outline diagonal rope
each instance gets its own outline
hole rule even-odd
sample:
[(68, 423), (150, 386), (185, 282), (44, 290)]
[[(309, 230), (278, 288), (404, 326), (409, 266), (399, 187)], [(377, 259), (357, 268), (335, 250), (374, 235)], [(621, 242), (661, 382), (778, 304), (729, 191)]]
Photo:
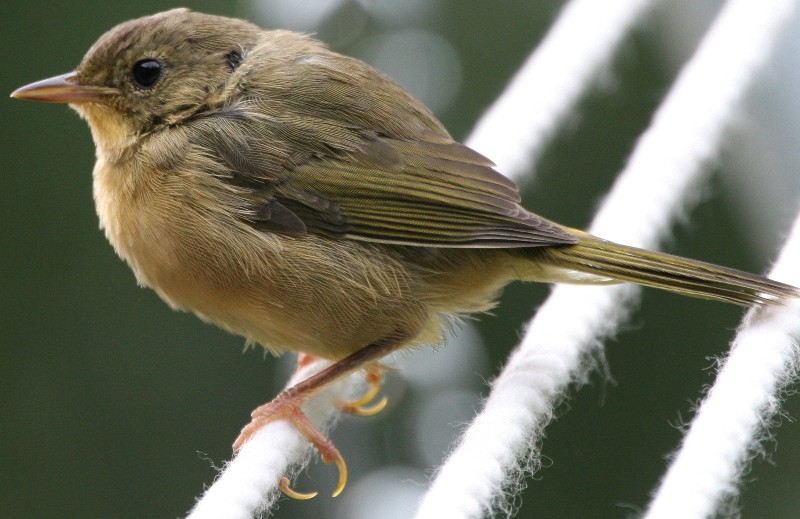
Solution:
[[(542, 432), (570, 383), (585, 377), (585, 359), (623, 322), (630, 308), (638, 301), (638, 289), (630, 284), (604, 287), (557, 286), (533, 319), (522, 342), (494, 384), (486, 404), (440, 470), (418, 509), (416, 518), (472, 518), (485, 516), (497, 509), (509, 511), (509, 498), (518, 488), (521, 475), (536, 468)], [(744, 92), (758, 74), (795, 3), (789, 0), (758, 3), (747, 0), (729, 0), (680, 74), (595, 219), (590, 231), (603, 237), (631, 245), (650, 248), (657, 245), (675, 217), (694, 202), (693, 192), (707, 175), (702, 165), (715, 155), (724, 132)]]
[[(782, 389), (795, 377), (800, 363), (800, 301), (794, 301), (786, 306), (757, 308), (748, 312), (712, 388), (697, 413), (645, 516), (646, 519), (687, 518), (703, 518), (711, 516), (721, 503), (736, 493), (737, 485), (748, 465), (749, 457), (757, 448), (780, 409)], [(800, 287), (800, 214), (769, 276)]]
[[(309, 443), (288, 421), (280, 420), (268, 424), (261, 429), (243, 446), (238, 455), (228, 462), (213, 484), (206, 490), (188, 515), (186, 519), (250, 519), (273, 506), (280, 496), (277, 486), (278, 479), (306, 466), (308, 459)], [(355, 377), (350, 378), (334, 385), (312, 399), (304, 407), (305, 412), (315, 425), (322, 428), (339, 414), (333, 400), (347, 395), (354, 386)], [(331, 362), (319, 360), (295, 372), (285, 387), (290, 387), (327, 367)]]
[[(583, 92), (587, 90), (596, 75), (607, 68), (617, 46), (644, 11), (655, 0), (616, 0), (612, 2), (597, 2), (593, 0), (573, 0), (564, 10), (544, 41), (513, 80), (509, 88), (490, 108), (478, 124), (468, 144), (490, 155), (504, 173), (519, 176), (530, 165)], [(249, 441), (236, 458), (227, 464), (215, 481), (198, 500), (187, 518), (196, 519), (217, 518), (246, 519), (272, 507), (277, 498), (276, 484), (280, 476), (288, 472), (290, 467), (300, 467), (307, 456), (307, 444), (295, 430), (282, 421), (267, 426)], [(315, 423), (323, 424), (336, 415), (333, 406), (326, 406), (315, 401)], [(342, 388), (328, 393), (341, 396), (349, 390)], [(287, 387), (303, 379), (299, 373), (293, 377)], [(503, 151), (498, 147), (505, 142), (514, 144)], [(524, 94), (525, 102), (519, 103), (519, 94)]]
[(599, 74), (608, 69), (620, 43), (656, 0), (573, 0), (565, 6), (541, 43), (528, 58), (501, 95), (477, 122), (465, 144), (490, 158), (496, 165), (497, 170), (515, 180), (527, 175), (566, 117)]
[[(582, 373), (581, 361), (601, 338), (613, 332), (636, 297), (636, 289), (629, 286), (590, 288), (558, 286), (532, 322), (525, 340), (497, 381), (487, 405), (442, 469), (419, 510), (417, 517), (479, 517), (503, 501), (503, 491), (527, 465), (530, 447), (550, 417), (553, 407), (567, 385)], [(792, 2), (759, 4), (772, 26), (759, 17), (749, 18), (754, 28), (738, 28), (737, 39), (745, 49), (743, 63), (729, 63), (722, 59), (723, 67), (710, 79), (698, 72), (714, 58), (721, 58), (710, 40), (722, 23), (722, 13), (655, 118), (651, 130), (644, 135), (629, 165), (595, 221), (592, 231), (605, 237), (639, 246), (653, 246), (675, 212), (683, 207), (700, 173), (700, 164), (714, 154), (720, 134), (744, 90), (758, 70), (779, 27), (780, 15), (785, 16)], [(189, 517), (250, 517), (274, 503), (276, 479), (305, 457), (305, 441), (290, 427), (277, 421), (261, 430), (223, 472), (196, 505)], [(608, 50), (583, 59), (591, 65), (579, 74), (577, 91), (562, 88), (567, 102), (543, 103), (546, 120), (517, 133), (525, 143), (515, 142), (515, 149), (505, 153), (485, 135), (501, 135), (514, 127), (502, 118), (520, 114), (520, 107), (552, 94), (551, 102), (558, 97), (556, 88), (532, 96), (515, 77), (516, 88), (510, 89), (484, 117), (468, 143), (494, 159), (504, 171), (513, 175), (529, 167), (557, 124), (597, 72), (607, 66), (614, 47), (641, 13), (645, 2), (630, 1), (628, 17), (613, 18), (616, 31), (605, 46), (594, 40), (593, 47), (608, 46)], [(567, 50), (550, 41), (557, 32), (565, 42), (585, 38), (585, 33), (565, 31), (559, 24), (582, 3), (589, 13), (591, 1), (573, 0), (536, 54), (549, 51), (554, 56)], [(333, 413), (330, 394), (326, 402), (314, 403), (313, 417), (324, 423)], [(716, 82), (715, 99), (702, 87), (701, 80)], [(475, 443), (487, 456), (472, 459), (468, 454)], [(691, 175), (678, 175), (678, 187), (665, 176), (691, 169)], [(569, 319), (568, 334), (554, 323)], [(605, 11), (614, 11), (621, 2), (605, 3)], [(508, 96), (524, 94), (523, 102), (510, 102)], [(726, 11), (735, 6), (755, 2), (729, 1)], [(656, 164), (651, 176), (642, 177), (642, 171)], [(474, 480), (491, 483), (475, 491)], [(591, 22), (601, 25), (608, 19), (600, 15)], [(638, 232), (637, 227), (648, 226), (652, 234)], [(310, 374), (306, 372), (293, 378), (290, 385)], [(691, 140), (699, 127), (700, 141)], [(564, 68), (563, 54), (556, 60)], [(697, 61), (693, 75), (687, 70)], [(630, 197), (639, 198), (638, 204), (631, 204)], [(542, 379), (530, 385), (532, 377)], [(638, 214), (635, 223), (629, 214)]]

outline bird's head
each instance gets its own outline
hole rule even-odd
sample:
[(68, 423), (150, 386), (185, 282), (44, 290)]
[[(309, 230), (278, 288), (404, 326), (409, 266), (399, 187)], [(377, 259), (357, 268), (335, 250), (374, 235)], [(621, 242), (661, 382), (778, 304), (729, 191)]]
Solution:
[(47, 102), (67, 103), (89, 122), (98, 152), (110, 155), (118, 154), (136, 143), (141, 136), (165, 125), (173, 125), (222, 101), (221, 95), (228, 79), (241, 63), (247, 50), (257, 41), (261, 29), (245, 21), (192, 12), (184, 8), (169, 11), (125, 22), (108, 31), (92, 46), (74, 71), (25, 86), (11, 94), (15, 98)]

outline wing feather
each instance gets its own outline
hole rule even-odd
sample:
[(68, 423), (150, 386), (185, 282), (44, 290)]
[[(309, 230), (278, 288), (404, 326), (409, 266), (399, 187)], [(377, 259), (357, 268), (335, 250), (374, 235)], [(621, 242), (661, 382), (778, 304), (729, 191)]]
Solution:
[(335, 205), (336, 211), (331, 219), (320, 213), (310, 220), (301, 216), (310, 232), (334, 233), (346, 238), (395, 244), (448, 247), (524, 247), (574, 243), (575, 239), (560, 227), (526, 210), (519, 205), (519, 193), (514, 184), (494, 170), (489, 161), (468, 148), (452, 142), (444, 144), (421, 141), (410, 142), (377, 136), (361, 150), (338, 159), (330, 158), (311, 160), (287, 172), (284, 185), (277, 188), (276, 196), (283, 202), (283, 196), (296, 200), (295, 191), (315, 193)]
[[(563, 228), (522, 208), (516, 184), (496, 171), (488, 158), (453, 140), (435, 117), (397, 84), (361, 62), (331, 53), (307, 41), (298, 55), (265, 60), (265, 67), (238, 72), (247, 85), (217, 110), (198, 115), (189, 125), (194, 143), (211, 155), (209, 173), (243, 194), (239, 216), (267, 233), (316, 233), (334, 238), (428, 247), (528, 247), (576, 243), (576, 239)], [(252, 51), (270, 56), (271, 48), (266, 47)], [(368, 77), (370, 89), (363, 88)]]

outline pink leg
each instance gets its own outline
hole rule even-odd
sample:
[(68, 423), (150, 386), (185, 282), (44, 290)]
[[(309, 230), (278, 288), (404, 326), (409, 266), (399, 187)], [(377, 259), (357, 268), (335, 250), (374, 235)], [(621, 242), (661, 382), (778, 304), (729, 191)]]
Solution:
[[(242, 446), (263, 426), (278, 419), (285, 419), (291, 422), (304, 437), (317, 449), (325, 463), (335, 463), (339, 470), (339, 482), (333, 496), (337, 496), (344, 488), (347, 478), (347, 469), (343, 458), (331, 441), (314, 426), (302, 411), (302, 406), (308, 399), (331, 383), (370, 364), (375, 363), (387, 354), (396, 349), (406, 341), (408, 336), (402, 333), (397, 333), (389, 337), (368, 345), (307, 379), (285, 390), (271, 401), (255, 409), (251, 414), (252, 420), (242, 430), (233, 445), (234, 452), (238, 453)], [(365, 403), (363, 397), (356, 402), (358, 408), (373, 399), (372, 389), (364, 396), (371, 396)], [(368, 375), (368, 381), (374, 387), (380, 384), (380, 376), (375, 380), (375, 375)], [(298, 358), (298, 364), (309, 361), (305, 355)], [(303, 496), (292, 491), (286, 495)], [(281, 486), (286, 486), (286, 482), (282, 480)]]

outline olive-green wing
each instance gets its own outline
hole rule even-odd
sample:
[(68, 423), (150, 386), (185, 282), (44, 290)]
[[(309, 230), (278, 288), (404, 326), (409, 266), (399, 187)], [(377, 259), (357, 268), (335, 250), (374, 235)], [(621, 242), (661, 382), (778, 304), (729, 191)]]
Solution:
[(390, 137), (349, 121), (333, 121), (308, 115), (291, 117), (276, 115), (268, 117), (239, 109), (232, 109), (192, 123), (193, 138), (204, 150), (215, 155), (212, 174), (233, 185), (244, 193), (245, 219), (259, 229), (277, 233), (314, 233), (333, 237), (401, 245), (444, 247), (526, 247), (576, 243), (576, 239), (557, 225), (522, 208), (516, 185), (493, 169), (493, 164), (480, 154), (452, 140), (444, 131), (418, 125), (412, 137)]
[(521, 208), (517, 186), (494, 170), (490, 160), (453, 140), (434, 115), (396, 83), (360, 61), (338, 55), (292, 33), (276, 33), (272, 36), (293, 41), (276, 56), (274, 44), (255, 47), (250, 58), (263, 57), (257, 66), (243, 66), (232, 76), (228, 96), (222, 105), (196, 115), (182, 125), (198, 148), (209, 155), (209, 173), (229, 184), (242, 195), (242, 205), (232, 209), (257, 228), (276, 233), (316, 233), (331, 237), (404, 245), (452, 247), (523, 247), (575, 243), (576, 239), (560, 227)]
[(362, 149), (340, 157), (315, 158), (290, 169), (275, 190), (275, 200), (303, 221), (307, 231), (353, 239), (393, 244), (450, 247), (522, 247), (574, 243), (575, 239), (556, 225), (527, 211), (519, 205), (519, 194), (515, 184), (494, 170), (490, 161), (467, 147), (432, 135), (435, 139), (406, 141), (374, 136)]

